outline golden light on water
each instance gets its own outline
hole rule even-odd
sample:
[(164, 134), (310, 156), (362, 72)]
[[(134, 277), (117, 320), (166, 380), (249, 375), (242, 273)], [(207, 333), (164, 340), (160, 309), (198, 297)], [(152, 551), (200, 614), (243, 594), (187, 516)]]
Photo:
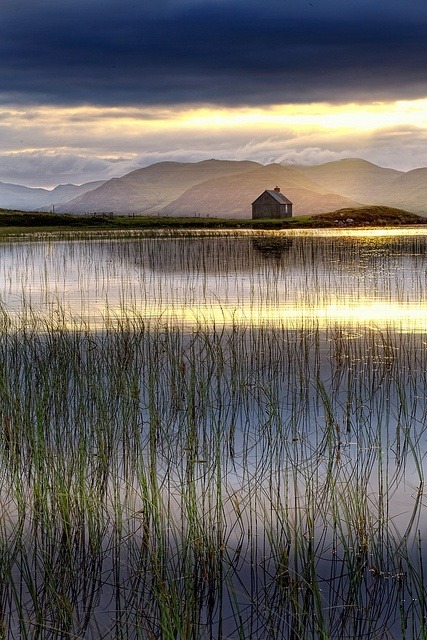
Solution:
[(427, 331), (427, 305), (409, 305), (381, 302), (362, 302), (350, 304), (328, 304), (316, 306), (300, 305), (259, 306), (255, 305), (221, 305), (215, 306), (203, 305), (195, 307), (175, 306), (164, 309), (159, 313), (146, 314), (161, 321), (171, 319), (190, 325), (220, 325), (230, 326), (234, 325), (257, 326), (280, 326), (292, 328), (297, 328), (312, 324), (322, 328), (337, 324), (348, 327), (355, 326), (372, 326), (380, 328), (392, 327), (405, 332), (410, 331), (420, 332)]
[[(337, 326), (349, 329), (367, 327), (380, 330), (390, 328), (404, 333), (408, 332), (419, 333), (427, 332), (427, 304), (402, 304), (383, 302), (358, 302), (353, 303), (334, 303), (314, 306), (289, 304), (276, 306), (270, 305), (245, 304), (233, 305), (222, 304), (214, 305), (202, 304), (194, 306), (175, 304), (162, 307), (154, 304), (138, 308), (126, 309), (114, 304), (82, 309), (75, 306), (63, 309), (59, 312), (52, 306), (47, 313), (41, 311), (30, 316), (33, 321), (36, 317), (42, 324), (53, 326), (58, 323), (62, 326), (77, 329), (96, 330), (109, 326), (115, 326), (125, 322), (132, 324), (142, 322), (154, 328), (165, 326), (179, 326), (209, 328), (228, 328), (233, 326), (299, 329), (313, 327), (324, 329)], [(10, 319), (19, 325), (24, 321), (21, 312), (10, 313)]]
[[(255, 251), (251, 242), (254, 232), (241, 233), (239, 255), (227, 270), (228, 257), (234, 246), (234, 237), (220, 239), (198, 238), (189, 243), (177, 237), (160, 248), (159, 238), (134, 238), (128, 246), (125, 235), (102, 244), (58, 242), (51, 245), (43, 242), (5, 245), (1, 268), (4, 285), (0, 297), (5, 320), (9, 318), (16, 327), (36, 322), (43, 326), (69, 326), (76, 330), (93, 330), (126, 322), (137, 326), (141, 322), (154, 328), (167, 326), (204, 327), (250, 327), (327, 328), (333, 326), (383, 328), (391, 327), (400, 332), (427, 332), (427, 289), (425, 241), (427, 227), (413, 228), (297, 230), (259, 233), (259, 237), (294, 237), (279, 262)], [(202, 245), (210, 248), (203, 269), (199, 270)], [(324, 237), (325, 241), (313, 244), (315, 237)], [(388, 250), (390, 239), (395, 251)], [(318, 253), (310, 254), (315, 245)], [(400, 249), (397, 239), (403, 240)]]

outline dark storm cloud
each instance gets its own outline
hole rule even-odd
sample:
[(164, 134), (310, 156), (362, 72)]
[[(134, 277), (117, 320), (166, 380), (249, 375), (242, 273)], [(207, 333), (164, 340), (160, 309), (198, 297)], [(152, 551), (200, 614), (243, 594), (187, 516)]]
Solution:
[(346, 0), (332, 3), (327, 0), (265, 1), (208, 2), (201, 0), (160, 0), (148, 9), (145, 2), (109, 0), (51, 1), (3, 0), (0, 25), (0, 90), (4, 102), (119, 104), (168, 104), (185, 103), (258, 104), (291, 102), (410, 98), (425, 96), (426, 91), (427, 47), (427, 12), (422, 3)]

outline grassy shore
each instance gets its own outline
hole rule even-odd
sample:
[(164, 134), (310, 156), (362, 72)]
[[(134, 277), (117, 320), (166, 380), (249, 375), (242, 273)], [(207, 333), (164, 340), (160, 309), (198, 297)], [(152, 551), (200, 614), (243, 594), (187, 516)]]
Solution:
[(371, 206), (359, 208), (349, 208), (314, 216), (304, 216), (287, 219), (229, 219), (225, 218), (175, 217), (116, 216), (112, 214), (100, 215), (80, 215), (17, 211), (0, 209), (0, 235), (57, 230), (92, 229), (194, 228), (225, 228), (270, 229), (346, 227), (414, 225), (427, 223), (427, 218), (399, 209), (383, 206)]

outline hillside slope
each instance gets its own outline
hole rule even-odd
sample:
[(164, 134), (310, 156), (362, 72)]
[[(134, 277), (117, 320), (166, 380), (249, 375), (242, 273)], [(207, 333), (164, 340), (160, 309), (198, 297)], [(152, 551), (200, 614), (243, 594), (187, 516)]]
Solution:
[(427, 168), (420, 168), (402, 174), (396, 178), (386, 191), (377, 194), (377, 202), (381, 201), (382, 203), (408, 209), (416, 213), (427, 215)]
[(380, 167), (364, 160), (356, 159), (347, 159), (315, 166), (305, 167), (299, 167), (300, 171), (326, 188), (341, 195), (371, 204), (384, 205), (406, 209), (416, 213), (427, 214), (427, 168), (421, 168), (406, 172)]
[(301, 172), (324, 187), (330, 190), (350, 198), (369, 201), (373, 198), (379, 188), (385, 189), (392, 184), (394, 180), (404, 173), (393, 169), (383, 168), (365, 160), (357, 159), (347, 159), (313, 166), (303, 166), (297, 167)]
[(236, 175), (209, 180), (194, 186), (161, 210), (160, 214), (167, 216), (213, 216), (231, 218), (251, 218), (251, 203), (266, 189), (271, 189), (278, 185), (283, 193), (294, 203), (293, 215), (311, 215), (345, 207), (360, 206), (360, 203), (333, 193), (315, 182), (296, 169), (275, 164), (264, 166), (258, 166), (255, 170)]
[(136, 213), (143, 213), (148, 214), (157, 212), (194, 185), (209, 179), (252, 170), (260, 165), (254, 162), (246, 161), (239, 162), (229, 161), (210, 160), (196, 163), (161, 162), (132, 172), (120, 178), (112, 179), (93, 191), (73, 200), (58, 208), (58, 211), (78, 213), (91, 212), (107, 212), (112, 211), (119, 214)]
[(20, 185), (0, 182), (0, 207), (6, 209), (18, 209), (26, 211), (41, 210), (49, 210), (52, 206), (69, 200), (94, 189), (103, 184), (103, 180), (79, 185), (70, 184), (60, 185), (51, 190), (40, 188), (33, 188)]
[(77, 185), (60, 185), (51, 190), (0, 182), (0, 208), (32, 211), (50, 211), (53, 204), (56, 212), (75, 213), (113, 212), (117, 214), (133, 214), (177, 216), (209, 215), (245, 218), (251, 216), (251, 203), (263, 191), (278, 185), (282, 191), (294, 204), (294, 215), (310, 215), (361, 204), (382, 205), (400, 208), (427, 216), (427, 167), (405, 172), (381, 167), (361, 159), (347, 159), (314, 166), (290, 166), (273, 164), (264, 166), (256, 162), (208, 160), (196, 163), (162, 162), (134, 171), (120, 178)]

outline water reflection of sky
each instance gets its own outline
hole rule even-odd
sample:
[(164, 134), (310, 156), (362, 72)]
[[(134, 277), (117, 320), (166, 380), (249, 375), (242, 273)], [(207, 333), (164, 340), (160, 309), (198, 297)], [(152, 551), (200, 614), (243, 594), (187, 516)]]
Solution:
[(187, 324), (241, 324), (299, 327), (314, 323), (323, 328), (338, 322), (346, 326), (363, 325), (382, 327), (392, 325), (403, 331), (423, 331), (427, 329), (427, 235), (404, 229), (385, 230), (341, 230), (338, 234), (325, 229), (317, 234), (297, 233), (234, 237), (129, 238), (125, 236), (87, 241), (44, 241), (1, 244), (1, 279), (0, 298), (6, 311), (14, 316), (21, 316), (29, 312), (53, 318), (59, 314), (69, 320), (79, 318), (97, 328), (107, 321), (126, 316)]
[[(51, 461), (63, 460), (64, 442), (75, 451), (75, 426), (84, 423), (83, 436), (89, 439), (84, 473), (92, 480), (107, 428), (117, 435), (111, 453), (111, 484), (104, 507), (111, 526), (103, 533), (102, 579), (94, 576), (98, 607), (91, 613), (94, 632), (86, 637), (99, 638), (99, 627), (112, 628), (116, 606), (116, 584), (128, 603), (135, 593), (132, 580), (140, 575), (145, 541), (144, 514), (147, 503), (139, 475), (152, 456), (149, 425), (161, 418), (162, 436), (155, 444), (155, 475), (167, 524), (163, 532), (169, 537), (173, 583), (186, 577), (179, 565), (179, 538), (188, 524), (186, 481), (190, 474), (195, 493), (195, 507), (207, 516), (219, 506), (224, 544), (220, 552), (227, 579), (218, 587), (222, 604), (209, 637), (219, 637), (219, 619), (228, 637), (265, 637), (262, 617), (266, 611), (280, 638), (290, 635), (282, 614), (292, 601), (282, 583), (287, 574), (294, 581), (297, 600), (314, 580), (320, 581), (320, 607), (308, 609), (313, 620), (319, 612), (327, 618), (331, 638), (366, 637), (408, 637), (401, 630), (401, 610), (416, 629), (422, 581), (416, 572), (425, 562), (424, 535), (427, 501), (423, 484), (426, 460), (426, 306), (427, 236), (381, 230), (379, 234), (356, 232), (208, 238), (132, 238), (63, 242), (54, 240), (0, 245), (1, 298), (7, 315), (28, 323), (40, 317), (61, 325), (63, 316), (77, 328), (89, 320), (93, 328), (124, 317), (150, 319), (155, 326), (168, 324), (168, 332), (143, 332), (118, 365), (128, 332), (63, 333), (76, 341), (81, 364), (94, 358), (96, 373), (87, 386), (79, 366), (59, 370), (67, 384), (63, 412), (43, 414), (42, 423)], [(10, 407), (38, 407), (38, 392), (48, 393), (51, 367), (58, 366), (54, 331), (47, 336), (29, 331), (21, 341), (6, 333), (2, 345), (3, 363), (13, 383), (4, 393), (3, 402)], [(22, 565), (15, 564), (16, 584), (21, 588), (21, 602), (11, 605), (11, 634), (18, 636), (23, 601), (30, 620), (33, 616), (31, 595), (21, 579)], [(18, 505), (6, 481), (0, 503), (4, 532), (16, 531)], [(236, 604), (248, 616), (238, 631), (232, 611)], [(131, 440), (122, 443), (123, 428), (133, 424), (129, 414), (136, 420)], [(173, 330), (174, 322), (188, 326), (203, 324), (202, 331)], [(115, 529), (122, 531), (117, 552), (109, 537)], [(124, 518), (114, 522), (119, 491)], [(34, 485), (23, 479), (30, 507)], [(85, 431), (99, 414), (100, 430)], [(136, 614), (129, 624), (136, 624), (142, 608), (137, 598)], [(22, 551), (33, 538), (33, 533), (16, 547)], [(86, 606), (87, 584), (83, 584), (81, 601)], [(120, 401), (136, 413), (120, 412)], [(40, 365), (47, 379), (40, 388)], [(191, 412), (186, 394), (193, 392)], [(200, 534), (218, 533), (211, 526)], [(136, 445), (139, 458), (131, 457)]]

